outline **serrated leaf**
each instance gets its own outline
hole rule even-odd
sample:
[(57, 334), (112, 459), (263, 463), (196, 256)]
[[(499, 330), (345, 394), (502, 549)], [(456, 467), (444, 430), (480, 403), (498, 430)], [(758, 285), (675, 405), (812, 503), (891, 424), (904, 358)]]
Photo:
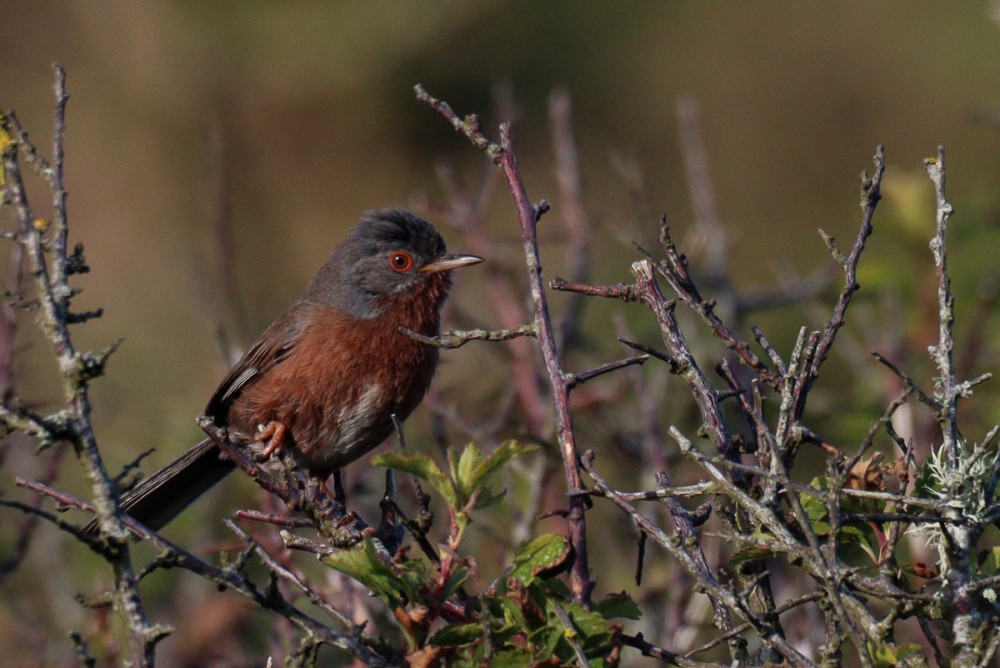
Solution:
[(442, 599), (448, 599), (465, 583), (469, 576), (470, 568), (463, 566), (453, 566), (452, 570), (449, 577), (442, 590), (440, 595)]
[(504, 611), (504, 617), (508, 622), (507, 626), (518, 632), (523, 631), (528, 629), (528, 621), (518, 601), (508, 597), (501, 597), (498, 600)]
[(472, 476), (469, 482), (471, 489), (477, 489), (483, 486), (494, 474), (511, 461), (516, 458), (537, 450), (537, 446), (530, 444), (523, 444), (513, 440), (509, 440), (501, 444), (484, 459), (479, 460), (472, 472)]
[(825, 502), (817, 496), (809, 493), (803, 493), (800, 498), (803, 509), (811, 521), (823, 520), (827, 518), (829, 514), (829, 510)]
[(513, 649), (509, 651), (496, 652), (490, 657), (489, 664), (492, 668), (522, 668), (532, 664), (534, 657), (528, 651), (520, 649)]
[(514, 566), (511, 575), (527, 585), (535, 581), (540, 574), (553, 570), (562, 565), (569, 556), (570, 548), (564, 537), (553, 534), (543, 534), (530, 542), (521, 549), (514, 560)]
[(773, 542), (777, 543), (777, 539), (774, 535), (767, 531), (763, 524), (758, 524), (751, 533), (751, 536), (758, 539), (769, 543)]
[(483, 637), (485, 632), (482, 626), (478, 624), (455, 624), (444, 627), (434, 634), (429, 641), (431, 645), (442, 647), (455, 647), (465, 645), (473, 642)]
[(476, 502), (476, 508), (488, 507), (500, 499), (503, 495), (490, 491), (486, 486), (490, 478), (513, 459), (536, 449), (536, 446), (518, 443), (512, 440), (503, 443), (485, 457), (475, 443), (467, 444), (456, 461), (451, 452), (449, 459), (456, 489), (458, 490), (459, 504), (463, 507), (478, 491), (480, 495)]
[(818, 497), (804, 492), (800, 498), (803, 509), (808, 517), (814, 532), (818, 535), (822, 536), (828, 534), (830, 530), (830, 526), (828, 521), (829, 515), (829, 510), (826, 504)]
[[(585, 609), (577, 603), (561, 603), (564, 609), (570, 618), (580, 641), (587, 647), (595, 644), (599, 645), (611, 639), (608, 621), (595, 611)], [(557, 618), (552, 618), (551, 623), (560, 623)]]
[(506, 497), (506, 489), (502, 490), (498, 492), (494, 492), (487, 488), (483, 488), (480, 494), (476, 499), (475, 508), (480, 509), (487, 508), (497, 504)]
[(620, 618), (634, 620), (638, 620), (641, 616), (641, 611), (631, 597), (625, 592), (621, 592), (616, 594), (609, 594), (593, 605), (593, 610), (599, 614), (605, 619)]
[(458, 460), (460, 459), (461, 455), (456, 448), (452, 447), (447, 450), (446, 455), (448, 466), (448, 474), (453, 482), (458, 479)]
[(809, 486), (821, 491), (829, 491), (832, 487), (832, 482), (828, 476), (816, 476), (810, 481)]
[(868, 556), (873, 563), (878, 563), (878, 540), (872, 528), (868, 525), (857, 525), (852, 522), (841, 527), (841, 535), (846, 536), (858, 545)]
[(458, 507), (456, 491), (451, 481), (430, 457), (412, 451), (387, 453), (375, 456), (372, 460), (372, 464), (376, 466), (382, 466), (405, 472), (415, 476), (429, 483), (447, 502), (452, 507)]
[(529, 635), (530, 641), (537, 646), (536, 653), (537, 656), (546, 657), (557, 655), (557, 647), (563, 639), (564, 630), (560, 623), (555, 626), (551, 624), (544, 624)]
[(464, 507), (476, 489), (475, 471), (484, 459), (476, 443), (469, 443), (464, 448), (453, 471), (454, 478), (459, 497), (458, 505)]
[(419, 601), (419, 583), (416, 572), (406, 570), (398, 572), (380, 558), (371, 539), (366, 537), (362, 549), (343, 550), (332, 553), (323, 559), (323, 563), (342, 572), (361, 583), (394, 608), (401, 604), (403, 595), (410, 601)]
[[(601, 615), (578, 604), (550, 597), (541, 597), (540, 602), (546, 607), (547, 621), (544, 629), (533, 634), (532, 638), (545, 638), (545, 654), (554, 654), (564, 661), (573, 662), (576, 656), (570, 641), (577, 643), (587, 655), (594, 656), (603, 651), (611, 641), (610, 625)], [(556, 611), (556, 606), (560, 606), (569, 620), (568, 626)]]

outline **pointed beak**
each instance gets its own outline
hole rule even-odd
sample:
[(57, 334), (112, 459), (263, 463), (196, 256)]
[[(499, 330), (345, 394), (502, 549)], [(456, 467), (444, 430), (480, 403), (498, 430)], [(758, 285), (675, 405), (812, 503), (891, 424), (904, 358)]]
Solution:
[(480, 263), (484, 261), (482, 257), (471, 255), (447, 254), (428, 264), (422, 267), (419, 271), (425, 273), (433, 273), (441, 271), (449, 271), (455, 269)]

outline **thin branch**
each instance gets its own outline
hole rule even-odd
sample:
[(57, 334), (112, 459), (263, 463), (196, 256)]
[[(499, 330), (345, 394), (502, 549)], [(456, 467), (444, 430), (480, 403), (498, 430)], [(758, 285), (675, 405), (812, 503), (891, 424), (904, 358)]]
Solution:
[(456, 349), (471, 341), (487, 341), (494, 342), (507, 341), (522, 337), (528, 337), (537, 338), (536, 326), (532, 325), (523, 325), (515, 329), (486, 330), (481, 329), (444, 332), (434, 337), (424, 335), (404, 327), (400, 327), (400, 331), (410, 337), (423, 343), (444, 349)]
[(575, 601), (587, 605), (594, 583), (590, 578), (586, 545), (585, 501), (580, 477), (578, 453), (573, 430), (565, 372), (561, 368), (543, 277), (537, 237), (537, 223), (550, 206), (544, 200), (535, 205), (528, 196), (516, 160), (509, 124), (500, 124), (500, 144), (492, 143), (482, 134), (477, 117), (470, 115), (461, 121), (447, 104), (430, 96), (419, 84), (416, 88), (417, 98), (433, 107), (449, 121), (456, 130), (463, 133), (474, 145), (482, 150), (502, 169), (515, 204), (519, 221), (534, 314), (534, 324), (555, 404), (556, 432), (562, 458), (570, 502), (570, 510), (567, 520), (569, 539), (574, 551), (574, 561), (570, 571), (570, 585)]
[(715, 312), (715, 302), (703, 298), (688, 271), (686, 258), (679, 252), (670, 235), (670, 229), (664, 216), (660, 221), (660, 239), (666, 258), (661, 261), (656, 261), (653, 255), (638, 245), (635, 246), (649, 260), (650, 264), (667, 282), (680, 300), (697, 313), (719, 339), (736, 354), (740, 361), (754, 371), (762, 381), (777, 390), (781, 388), (784, 379), (766, 366), (766, 365), (750, 348), (748, 344), (737, 336), (731, 329)]
[(566, 380), (567, 388), (572, 389), (581, 384), (592, 379), (610, 372), (630, 366), (643, 364), (651, 356), (647, 355), (641, 355), (608, 363), (587, 371), (573, 374), (566, 374)]
[(552, 290), (572, 292), (590, 296), (596, 296), (620, 299), (627, 302), (638, 301), (639, 297), (634, 286), (621, 283), (611, 286), (602, 286), (568, 281), (557, 276), (548, 284)]
[(938, 370), (937, 381), (941, 387), (937, 395), (940, 407), (938, 417), (950, 463), (955, 467), (958, 457), (959, 439), (957, 421), (957, 403), (960, 393), (957, 387), (953, 357), (954, 295), (951, 290), (951, 283), (947, 268), (946, 236), (948, 223), (953, 211), (952, 205), (948, 202), (946, 196), (945, 155), (943, 146), (939, 146), (936, 158), (925, 159), (925, 168), (935, 187), (936, 209), (936, 233), (930, 244), (938, 277), (939, 334), (938, 343), (929, 349)]
[(920, 401), (936, 412), (939, 407), (938, 402), (923, 391), (912, 378), (880, 353), (872, 350), (871, 355), (878, 361), (889, 369), (906, 384), (910, 391), (916, 395)]
[[(672, 555), (698, 582), (718, 610), (723, 606), (738, 613), (750, 622), (766, 642), (772, 644), (794, 666), (814, 666), (812, 662), (775, 632), (769, 622), (759, 618), (730, 590), (719, 583), (711, 569), (704, 562), (697, 559), (681, 547), (680, 541), (673, 538), (656, 525), (651, 519), (620, 498), (594, 468), (592, 464), (593, 453), (589, 453), (582, 459), (587, 471), (603, 494), (630, 517), (637, 527), (645, 532)], [(731, 651), (736, 651), (736, 660), (745, 655), (740, 649), (731, 646)]]
[[(873, 231), (872, 220), (881, 196), (881, 183), (885, 169), (885, 149), (879, 144), (873, 157), (874, 173), (871, 177), (864, 171), (861, 176), (861, 198), (862, 220), (853, 245), (849, 254), (842, 263), (845, 274), (845, 284), (834, 308), (833, 317), (828, 323), (818, 344), (809, 371), (809, 385), (818, 376), (820, 368), (827, 358), (839, 331), (844, 325), (846, 312), (854, 294), (861, 287), (857, 282), (857, 268), (867, 240)], [(832, 248), (832, 238), (824, 237), (829, 239), (829, 244)]]
[[(27, 264), (34, 281), (39, 303), (38, 320), (41, 330), (52, 346), (62, 379), (66, 406), (60, 418), (67, 426), (62, 436), (70, 442), (93, 490), (102, 532), (115, 547), (103, 553), (114, 572), (119, 606), (125, 616), (133, 662), (140, 666), (152, 665), (155, 657), (155, 646), (164, 636), (163, 628), (150, 624), (141, 600), (118, 504), (117, 490), (100, 453), (90, 420), (91, 410), (88, 383), (101, 374), (112, 347), (101, 353), (81, 353), (75, 347), (69, 329), (75, 318), (69, 307), (76, 292), (69, 284), (68, 278), (84, 268), (82, 247), (78, 246), (70, 256), (67, 252), (68, 224), (64, 170), (65, 115), (68, 99), (63, 68), (56, 63), (53, 155), (50, 184), (53, 194), (53, 220), (49, 226), (40, 226), (29, 202), (20, 170), (18, 145), (15, 141), (3, 148), (3, 165), (7, 187), (19, 227), (18, 239), (25, 247)], [(42, 434), (42, 441), (51, 440), (51, 434)]]

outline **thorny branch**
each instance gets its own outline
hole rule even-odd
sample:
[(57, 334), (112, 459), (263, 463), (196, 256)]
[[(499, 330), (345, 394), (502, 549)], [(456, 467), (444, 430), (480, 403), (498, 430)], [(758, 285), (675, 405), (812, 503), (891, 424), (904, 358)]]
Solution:
[[(125, 615), (130, 638), (132, 659), (137, 666), (153, 665), (156, 644), (170, 631), (149, 621), (140, 597), (130, 551), (125, 543), (126, 533), (119, 518), (116, 488), (98, 449), (90, 418), (89, 382), (102, 374), (108, 358), (117, 344), (97, 353), (77, 351), (69, 328), (70, 324), (99, 314), (74, 314), (70, 303), (78, 291), (68, 284), (71, 275), (87, 271), (82, 246), (78, 245), (71, 254), (68, 250), (68, 219), (64, 181), (64, 149), (66, 104), (69, 98), (65, 85), (65, 72), (61, 66), (55, 65), (55, 105), (53, 155), (51, 163), (42, 160), (19, 125), (15, 136), (8, 135), (2, 151), (6, 189), (17, 223), (16, 242), (23, 245), (39, 306), (39, 325), (55, 352), (67, 408), (39, 420), (15, 403), (8, 400), (1, 415), (9, 432), (29, 424), (40, 444), (49, 445), (64, 440), (70, 443), (92, 487), (102, 530), (107, 542), (102, 552), (115, 574), (117, 604)], [(35, 215), (24, 185), (19, 159), (22, 149), (51, 187), (54, 195), (51, 224)], [(9, 114), (3, 117), (3, 127), (10, 127)]]
[(458, 118), (448, 104), (433, 97), (419, 84), (415, 89), (418, 100), (426, 103), (443, 115), (457, 131), (462, 133), (478, 148), (484, 151), (503, 172), (515, 204), (522, 238), (534, 315), (533, 323), (547, 374), (550, 380), (556, 415), (556, 434), (562, 458), (570, 505), (567, 521), (570, 542), (574, 551), (574, 559), (570, 574), (570, 585), (577, 602), (588, 604), (594, 583), (590, 576), (587, 552), (585, 515), (586, 503), (579, 471), (579, 459), (569, 404), (570, 378), (561, 366), (542, 273), (537, 234), (537, 223), (549, 209), (548, 201), (533, 203), (528, 196), (516, 161), (509, 123), (500, 124), (500, 144), (487, 140), (475, 115), (469, 115), (463, 120)]
[[(913, 393), (934, 410), (945, 432), (945, 452), (959, 448), (955, 401), (989, 374), (964, 383), (956, 382), (950, 356), (954, 297), (945, 271), (944, 232), (951, 209), (944, 196), (943, 151), (927, 165), (937, 191), (938, 229), (932, 246), (939, 271), (941, 342), (931, 350), (941, 375), (934, 397), (924, 394), (912, 379), (876, 352), (876, 357), (902, 378), (907, 387), (872, 426), (853, 457), (846, 456), (803, 425), (807, 397), (846, 319), (846, 312), (859, 286), (856, 271), (872, 226), (885, 167), (884, 150), (876, 148), (874, 176), (862, 175), (862, 221), (853, 245), (846, 255), (837, 250), (830, 235), (822, 235), (845, 275), (845, 283), (824, 331), (810, 333), (803, 329), (789, 361), (785, 363), (757, 327), (753, 333), (778, 372), (767, 367), (713, 310), (714, 302), (703, 297), (663, 222), (660, 233), (666, 256), (662, 261), (645, 252), (648, 260), (633, 265), (636, 283), (602, 286), (554, 280), (552, 288), (645, 304), (659, 323), (666, 351), (660, 354), (640, 344), (628, 344), (655, 355), (686, 383), (703, 420), (699, 435), (707, 437), (718, 457), (703, 455), (676, 427), (670, 430), (685, 455), (701, 466), (712, 482), (673, 488), (662, 484), (653, 492), (621, 493), (605, 484), (587, 459), (587, 471), (598, 484), (594, 493), (609, 499), (630, 515), (644, 534), (662, 543), (681, 563), (689, 564), (665, 534), (628, 504), (638, 500), (669, 499), (678, 538), (692, 549), (698, 549), (700, 538), (676, 499), (720, 496), (729, 500), (737, 509), (761, 535), (740, 534), (739, 524), (727, 526), (722, 534), (744, 552), (761, 551), (770, 561), (780, 555), (809, 574), (819, 588), (796, 605), (817, 603), (827, 637), (820, 654), (825, 662), (838, 661), (844, 643), (858, 647), (860, 664), (872, 666), (871, 647), (880, 646), (908, 665), (913, 653), (895, 639), (894, 620), (912, 616), (922, 619), (935, 597), (908, 589), (896, 569), (884, 567), (907, 525), (940, 531), (959, 573), (970, 573), (969, 557), (989, 512), (972, 528), (953, 500), (887, 493), (878, 458), (864, 458), (882, 430), (903, 449), (901, 475), (909, 476), (913, 452), (892, 430), (891, 417)], [(654, 271), (668, 283), (677, 297), (700, 315), (708, 327), (756, 376), (749, 389), (722, 364), (732, 395), (738, 397), (740, 419), (753, 426), (751, 442), (739, 448), (757, 458), (757, 465), (747, 465), (734, 458), (736, 442), (728, 425), (734, 424), (719, 407), (724, 394), (712, 387), (694, 359), (674, 314), (674, 304), (661, 293), (653, 276)], [(952, 642), (959, 651), (982, 660), (984, 644), (971, 640), (986, 618), (972, 613), (970, 580), (952, 575), (943, 591), (951, 590), (956, 632)], [(792, 663), (807, 659), (786, 653), (774, 599), (758, 599), (762, 614), (726, 633), (732, 657), (739, 660), (741, 648), (731, 640), (751, 630)], [(769, 580), (762, 570), (742, 593), (690, 564), (688, 570), (712, 600), (718, 617), (719, 609), (748, 618), (751, 612), (746, 595)], [(800, 444), (822, 444), (831, 470), (828, 490), (797, 482), (791, 477)], [(870, 539), (881, 543), (872, 554), (877, 575), (869, 575), (849, 562), (844, 548), (861, 525), (874, 529)], [(765, 387), (776, 391), (781, 401), (773, 427), (762, 410)], [(874, 596), (891, 604), (888, 616), (859, 605), (857, 595)], [(821, 503), (827, 515), (820, 517), (812, 498)], [(895, 508), (908, 507), (922, 512), (897, 512)], [(966, 461), (962, 470), (966, 475), (974, 466)], [(738, 606), (725, 593), (737, 595)]]

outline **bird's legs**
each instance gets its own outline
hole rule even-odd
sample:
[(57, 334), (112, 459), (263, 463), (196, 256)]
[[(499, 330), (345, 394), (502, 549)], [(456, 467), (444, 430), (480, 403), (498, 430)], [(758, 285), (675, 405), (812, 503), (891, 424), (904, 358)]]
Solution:
[(258, 460), (262, 462), (267, 460), (273, 455), (280, 454), (284, 443), (284, 438), (287, 427), (281, 422), (273, 420), (267, 423), (259, 425), (257, 434), (253, 439), (259, 443), (268, 443), (259, 455)]

